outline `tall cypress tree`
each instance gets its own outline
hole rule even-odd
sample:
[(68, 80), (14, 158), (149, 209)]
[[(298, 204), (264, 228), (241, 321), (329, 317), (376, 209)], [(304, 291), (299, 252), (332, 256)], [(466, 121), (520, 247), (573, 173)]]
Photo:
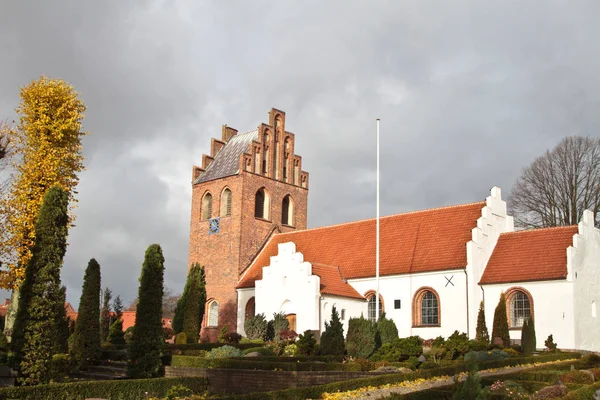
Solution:
[(204, 314), (204, 306), (206, 301), (205, 276), (204, 268), (197, 263), (195, 263), (192, 267), (188, 276), (188, 280), (190, 283), (188, 291), (188, 295), (185, 307), (184, 314), (183, 332), (185, 332), (189, 342), (197, 343), (201, 324)]
[(60, 272), (66, 247), (68, 216), (68, 197), (66, 191), (54, 186), (46, 194), (35, 227), (36, 238), (31, 257), (26, 268), (25, 278), (20, 288), (18, 309), (13, 329), (11, 348), (13, 356), (11, 360), (12, 366), (20, 370), (19, 382), (23, 384), (36, 384), (48, 381), (51, 358), (58, 346), (56, 337), (57, 303), (64, 305), (64, 295), (61, 289)]
[(325, 330), (321, 335), (319, 351), (321, 355), (343, 355), (345, 350), (345, 346), (343, 326), (339, 318), (335, 305), (332, 308), (331, 320), (329, 324), (325, 321)]
[(492, 343), (494, 343), (495, 338), (501, 338), (505, 347), (509, 346), (510, 342), (509, 329), (508, 324), (506, 304), (506, 297), (503, 291), (500, 296), (499, 302), (495, 310), (493, 323), (492, 338)]
[(163, 340), (162, 317), (163, 284), (164, 280), (164, 259), (160, 245), (152, 244), (146, 251), (140, 278), (140, 285), (138, 295), (139, 301), (136, 312), (136, 316), (131, 345), (129, 349), (129, 361), (127, 367), (127, 376), (134, 378), (148, 378), (162, 375), (162, 364), (161, 360)]
[(487, 326), (486, 327), (484, 304), (482, 300), (480, 303), (477, 321), (476, 331), (476, 335), (475, 339), (482, 342), (489, 343), (489, 335), (488, 331)]
[(191, 283), (191, 269), (187, 277), (183, 292), (177, 302), (172, 321), (172, 328), (175, 335), (179, 333), (184, 331), (184, 326), (185, 312), (187, 305)]
[(101, 348), (100, 337), (100, 297), (101, 283), (100, 266), (96, 260), (92, 258), (89, 262), (85, 272), (80, 301), (78, 316), (75, 327), (72, 351), (72, 356), (78, 368), (85, 369), (89, 365), (90, 361), (97, 359), (100, 355)]
[(100, 313), (101, 323), (100, 322), (101, 340), (103, 341), (107, 340), (111, 324), (111, 308), (110, 304), (112, 296), (111, 290), (107, 286), (103, 293), (103, 301), (102, 308)]
[(55, 305), (56, 307), (56, 316), (55, 314), (56, 322), (56, 344), (55, 353), (68, 353), (68, 341), (70, 334), (69, 327), (70, 321), (67, 315), (65, 307), (66, 299), (66, 287), (62, 286), (60, 289), (59, 298)]

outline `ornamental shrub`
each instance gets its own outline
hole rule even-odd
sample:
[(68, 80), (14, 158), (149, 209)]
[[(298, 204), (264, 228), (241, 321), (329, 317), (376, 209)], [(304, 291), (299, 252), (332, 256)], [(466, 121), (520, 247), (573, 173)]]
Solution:
[(298, 336), (298, 334), (293, 330), (288, 329), (280, 331), (279, 336), (280, 340), (283, 341), (294, 341)]
[(177, 334), (175, 340), (175, 344), (182, 345), (187, 344), (187, 335), (184, 333), (186, 332), (181, 332)]
[(381, 346), (370, 358), (373, 361), (383, 361), (396, 362), (406, 360), (410, 358), (419, 356), (422, 352), (422, 339), (417, 336), (412, 336), (400, 339), (396, 339), (391, 343), (387, 343)]
[(125, 344), (125, 333), (123, 330), (123, 319), (119, 319), (114, 321), (110, 327), (108, 337), (108, 341), (112, 344), (116, 345)]
[(283, 351), (283, 355), (287, 357), (295, 357), (299, 355), (299, 351), (298, 346), (294, 343), (293, 343), (286, 346)]
[(470, 345), (468, 337), (466, 333), (459, 333), (456, 329), (453, 334), (445, 341), (444, 347), (446, 351), (446, 359), (455, 359), (466, 354), (470, 349)]
[(350, 356), (360, 358), (367, 358), (372, 355), (376, 347), (376, 325), (370, 321), (361, 316), (360, 318), (352, 318), (349, 320), (348, 331), (346, 339), (346, 348)]
[(144, 378), (157, 377), (162, 374), (162, 352), (163, 342), (162, 319), (162, 310), (164, 275), (164, 258), (160, 245), (154, 244), (149, 246), (146, 252), (140, 278), (140, 285), (138, 294), (139, 302), (137, 306), (132, 342), (129, 348), (129, 361), (127, 365), (127, 376), (133, 378)]
[(502, 360), (510, 357), (509, 354), (502, 350), (494, 349), (490, 351), (470, 351), (464, 355), (464, 359), (466, 362), (470, 361), (474, 361), (478, 362), (483, 361), (489, 361)]
[(445, 346), (445, 339), (441, 336), (439, 336), (434, 339), (432, 344), (430, 345), (433, 347), (440, 347), (444, 348)]
[(557, 344), (554, 342), (552, 333), (550, 334), (546, 340), (545, 343), (546, 350), (549, 352), (556, 352), (557, 350)]
[(532, 319), (526, 319), (522, 327), (521, 334), (521, 341), (522, 351), (524, 355), (531, 355), (536, 349), (536, 342), (534, 324)]
[(502, 292), (497, 306), (496, 307), (494, 315), (492, 335), (491, 339), (493, 344), (495, 338), (501, 338), (504, 347), (508, 347), (510, 343), (509, 329), (508, 324), (506, 305), (506, 295)]
[(238, 344), (242, 338), (242, 337), (239, 333), (235, 332), (228, 332), (224, 339), (225, 343), (234, 344)]
[(166, 395), (166, 399), (169, 400), (175, 400), (179, 398), (187, 398), (194, 394), (192, 390), (187, 387), (183, 385), (174, 385), (176, 386), (172, 386), (167, 392)]
[(191, 266), (186, 282), (187, 294), (184, 306), (183, 315), (183, 331), (186, 332), (188, 342), (197, 343), (199, 336), (201, 322), (204, 316), (204, 312), (206, 300), (206, 283), (204, 267), (197, 263)]
[(325, 329), (321, 335), (320, 341), (319, 352), (320, 355), (344, 355), (345, 349), (343, 326), (339, 318), (339, 316), (335, 306), (333, 306), (330, 322), (325, 322)]
[(264, 314), (258, 314), (254, 316), (247, 319), (244, 324), (244, 328), (247, 338), (251, 340), (256, 340), (258, 339), (264, 341), (266, 340), (268, 327), (268, 323), (265, 318)]
[(590, 384), (594, 382), (594, 377), (586, 372), (580, 371), (571, 371), (566, 374), (562, 376), (561, 380), (563, 383), (582, 384)]
[(262, 356), (267, 356), (272, 357), (276, 356), (274, 352), (268, 348), (264, 347), (252, 347), (254, 348), (249, 348), (243, 351), (243, 355), (247, 355), (247, 354), (255, 352), (260, 354)]
[(50, 370), (50, 374), (51, 378), (54, 382), (58, 382), (63, 381), (66, 376), (71, 372), (71, 360), (68, 354), (54, 354), (52, 358)]
[(475, 340), (489, 344), (490, 341), (487, 326), (486, 327), (484, 304), (481, 300), (479, 308), (476, 329), (476, 335)]
[(394, 321), (385, 317), (385, 313), (382, 313), (377, 323), (377, 330), (379, 334), (380, 340), (382, 345), (386, 343), (391, 343), (397, 339), (398, 339), (398, 330)]
[(134, 327), (132, 326), (130, 327), (128, 327), (125, 331), (124, 337), (127, 345), (131, 344), (132, 339), (133, 335), (133, 331)]
[(227, 345), (212, 349), (211, 351), (207, 353), (206, 358), (209, 359), (224, 358), (239, 357), (243, 356), (242, 351), (234, 347)]
[(224, 343), (226, 342), (225, 337), (226, 337), (228, 333), (228, 329), (227, 325), (225, 325), (221, 327), (218, 334), (218, 340), (217, 338), (218, 343)]
[(314, 337), (314, 333), (310, 330), (306, 330), (302, 335), (301, 333), (296, 343), (298, 350), (299, 354), (304, 355), (314, 355), (316, 348), (316, 340)]
[(282, 312), (278, 313), (274, 313), (272, 322), (273, 332), (274, 337), (270, 340), (274, 340), (277, 342), (281, 340), (280, 333), (289, 329), (289, 322), (285, 316), (286, 315)]
[(490, 343), (476, 340), (469, 340), (469, 349), (475, 351), (483, 351), (488, 349), (489, 345), (489, 344)]
[(454, 400), (474, 400), (483, 398), (483, 390), (481, 384), (481, 378), (478, 372), (477, 364), (471, 362), (468, 366), (468, 372), (467, 379), (463, 382), (457, 385), (456, 390), (453, 397)]

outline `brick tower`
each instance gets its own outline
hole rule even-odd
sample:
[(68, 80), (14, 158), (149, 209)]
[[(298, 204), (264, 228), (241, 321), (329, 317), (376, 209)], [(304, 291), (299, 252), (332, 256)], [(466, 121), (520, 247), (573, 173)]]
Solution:
[(301, 170), (301, 157), (294, 154), (295, 135), (285, 130), (285, 112), (271, 108), (268, 124), (261, 123), (255, 130), (239, 134), (237, 130), (223, 125), (221, 139), (211, 139), (210, 155), (203, 155), (202, 167), (194, 166), (192, 176), (192, 202), (188, 267), (197, 262), (206, 268), (207, 298), (201, 336), (215, 342), (220, 327), (227, 325), (230, 332), (236, 331), (237, 295), (235, 288), (239, 277), (273, 232), (286, 232), (306, 228), (306, 220), (308, 189), (308, 173)]

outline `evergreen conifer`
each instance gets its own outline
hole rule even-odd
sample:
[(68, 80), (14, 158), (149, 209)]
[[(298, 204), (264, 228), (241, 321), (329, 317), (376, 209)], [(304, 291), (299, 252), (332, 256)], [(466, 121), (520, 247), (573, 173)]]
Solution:
[(25, 278), (20, 287), (19, 301), (11, 339), (11, 365), (20, 372), (19, 382), (26, 385), (42, 383), (49, 381), (51, 360), (58, 347), (57, 332), (57, 303), (61, 303), (64, 309), (64, 293), (61, 288), (60, 271), (66, 249), (66, 241), (68, 230), (68, 197), (65, 191), (57, 187), (52, 187), (46, 194), (35, 225), (35, 243), (32, 249), (32, 256), (26, 267)]
[(380, 345), (388, 343), (393, 343), (398, 337), (398, 330), (393, 320), (386, 318), (385, 313), (382, 313), (377, 323), (377, 330), (379, 334), (380, 341)]
[(162, 361), (161, 361), (163, 341), (162, 316), (162, 304), (164, 291), (163, 287), (164, 279), (164, 259), (161, 248), (158, 244), (152, 244), (146, 250), (140, 278), (140, 285), (138, 294), (139, 302), (137, 306), (135, 323), (129, 351), (129, 359), (127, 367), (127, 375), (132, 378), (148, 378), (160, 376), (162, 372)]
[(376, 350), (377, 342), (377, 335), (376, 324), (366, 319), (361, 314), (361, 318), (351, 318), (348, 323), (348, 332), (346, 338), (346, 348), (349, 356), (360, 358), (367, 358)]
[(77, 320), (76, 319), (75, 329), (71, 354), (76, 366), (81, 369), (86, 369), (92, 360), (98, 359), (101, 353), (100, 330), (100, 300), (101, 282), (100, 265), (93, 257), (89, 262), (85, 272)]
[(492, 342), (497, 338), (501, 338), (503, 342), (503, 346), (505, 347), (509, 346), (510, 342), (509, 329), (508, 324), (506, 304), (506, 295), (502, 292), (497, 306), (495, 310), (493, 324), (492, 338)]
[(111, 309), (110, 304), (112, 296), (111, 290), (107, 286), (103, 293), (103, 301), (102, 308), (100, 314), (101, 321), (100, 325), (101, 335), (101, 340), (104, 341), (108, 339), (109, 332), (111, 325)]
[(521, 332), (521, 345), (522, 351), (524, 355), (531, 355), (536, 349), (536, 343), (534, 322), (532, 318), (528, 319), (525, 319)]
[(329, 323), (325, 322), (325, 329), (321, 336), (319, 350), (320, 355), (344, 355), (345, 349), (343, 326), (339, 318), (339, 316), (335, 306), (333, 306), (332, 309), (331, 319)]
[(109, 330), (108, 341), (113, 344), (117, 345), (121, 344), (125, 344), (125, 341), (123, 327), (123, 323), (122, 319), (118, 319), (113, 322)]
[(113, 302), (113, 310), (115, 314), (115, 320), (121, 319), (122, 318), (123, 310), (123, 304), (119, 294), (117, 295)]
[(192, 266), (188, 275), (189, 286), (187, 296), (187, 300), (185, 304), (183, 326), (183, 330), (186, 334), (188, 341), (197, 344), (199, 335), (201, 323), (204, 315), (204, 306), (206, 302), (205, 274), (204, 269), (198, 263), (192, 264)]
[(66, 287), (62, 286), (59, 294), (59, 298), (55, 305), (56, 305), (56, 316), (55, 314), (56, 322), (56, 343), (55, 353), (68, 353), (68, 342), (70, 334), (69, 326), (70, 320), (67, 316), (65, 307), (66, 299)]
[(480, 303), (477, 321), (476, 331), (476, 335), (475, 339), (478, 341), (483, 342), (487, 344), (490, 342), (488, 330), (486, 326), (484, 304), (482, 300)]

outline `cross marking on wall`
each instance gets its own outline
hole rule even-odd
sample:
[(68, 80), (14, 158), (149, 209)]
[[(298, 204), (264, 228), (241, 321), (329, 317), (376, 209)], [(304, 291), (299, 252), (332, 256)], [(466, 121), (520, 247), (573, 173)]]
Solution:
[(450, 284), (453, 286), (454, 286), (454, 285), (453, 281), (452, 283), (453, 275), (449, 278), (445, 276), (445, 278), (447, 281), (446, 285), (444, 286), (447, 287), (449, 283)]

